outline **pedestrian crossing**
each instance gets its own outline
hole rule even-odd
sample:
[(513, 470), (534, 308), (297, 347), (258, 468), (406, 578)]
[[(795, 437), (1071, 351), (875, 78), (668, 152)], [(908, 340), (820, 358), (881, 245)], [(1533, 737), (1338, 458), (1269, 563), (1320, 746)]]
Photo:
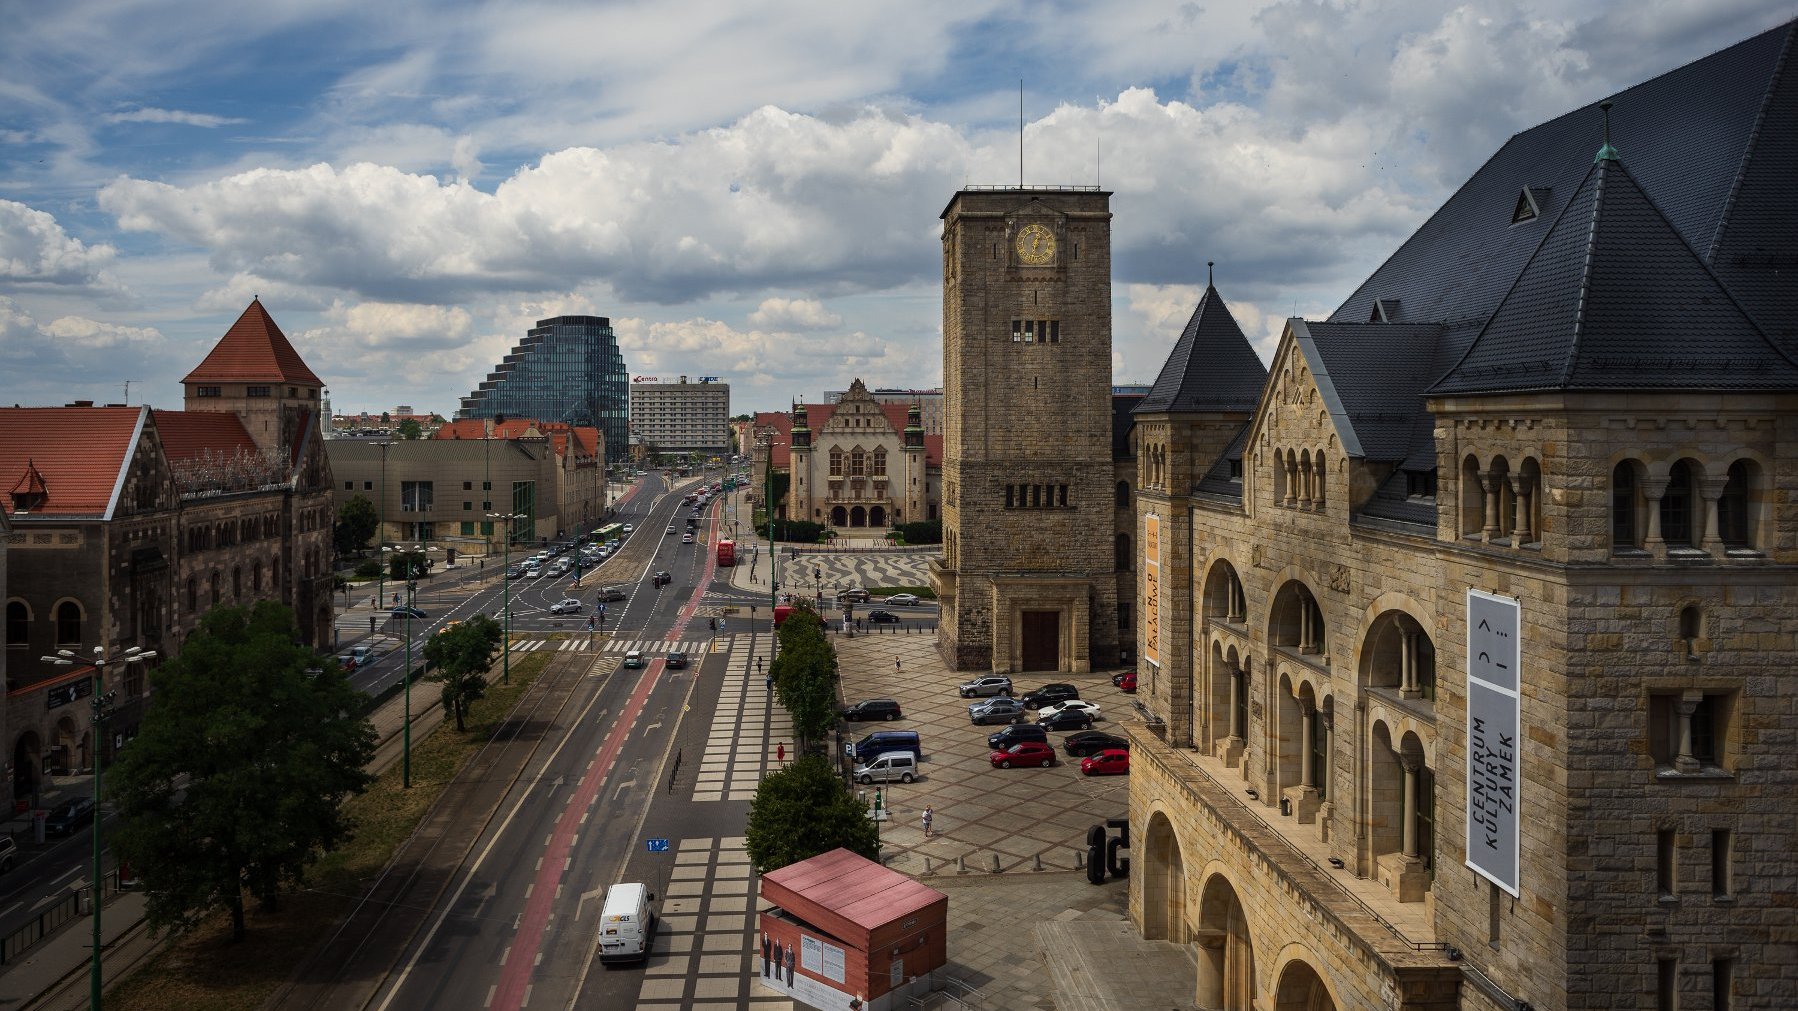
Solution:
[(609, 653), (621, 653), (635, 650), (650, 654), (661, 654), (677, 651), (693, 654), (712, 652), (726, 652), (729, 648), (729, 639), (683, 640), (611, 639), (598, 644), (586, 636), (577, 636), (565, 640), (525, 639), (515, 641), (510, 648), (515, 652), (548, 651), (571, 652), (596, 650)]

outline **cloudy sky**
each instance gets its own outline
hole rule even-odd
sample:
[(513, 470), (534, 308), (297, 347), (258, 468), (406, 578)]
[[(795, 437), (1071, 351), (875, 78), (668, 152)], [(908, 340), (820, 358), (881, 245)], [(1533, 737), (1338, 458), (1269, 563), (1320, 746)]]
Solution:
[(1216, 260), (1218, 286), (1265, 353), (1286, 316), (1325, 314), (1511, 133), (1780, 23), (1790, 0), (1477, 0), (1459, 5), (1412, 2), (1093, 2), (702, 0), (381, 4), (358, 0), (76, 0), (10, 4), (0, 43), (0, 402), (120, 401), (179, 404), (179, 380), (257, 293), (345, 409), (428, 408), (447, 414), (537, 318), (572, 312), (611, 316), (633, 374), (722, 376), (733, 384), (733, 409), (767, 409), (863, 378), (872, 385), (929, 386), (941, 382), (939, 211), (960, 185), (1017, 182), (1018, 81), (1024, 79), (1026, 184), (1102, 184), (1113, 191), (1115, 378), (1151, 381)]

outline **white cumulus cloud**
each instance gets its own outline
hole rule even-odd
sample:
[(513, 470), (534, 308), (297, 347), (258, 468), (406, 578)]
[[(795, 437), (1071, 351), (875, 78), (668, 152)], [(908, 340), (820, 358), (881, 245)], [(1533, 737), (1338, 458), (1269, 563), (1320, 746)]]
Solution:
[(829, 310), (818, 300), (771, 297), (762, 301), (756, 310), (749, 314), (748, 321), (757, 326), (772, 329), (814, 329), (838, 326), (843, 322), (841, 315)]
[(18, 202), (0, 199), (0, 288), (53, 286), (111, 288), (114, 282), (105, 274), (117, 254), (111, 244), (89, 245), (68, 234), (52, 215)]

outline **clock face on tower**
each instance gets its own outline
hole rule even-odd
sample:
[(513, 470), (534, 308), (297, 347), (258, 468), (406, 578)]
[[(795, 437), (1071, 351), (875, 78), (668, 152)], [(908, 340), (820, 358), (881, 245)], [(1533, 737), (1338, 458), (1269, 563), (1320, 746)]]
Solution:
[(1030, 266), (1041, 266), (1053, 261), (1056, 250), (1055, 234), (1047, 227), (1039, 223), (1032, 223), (1026, 225), (1017, 232), (1015, 240), (1015, 248), (1019, 261)]

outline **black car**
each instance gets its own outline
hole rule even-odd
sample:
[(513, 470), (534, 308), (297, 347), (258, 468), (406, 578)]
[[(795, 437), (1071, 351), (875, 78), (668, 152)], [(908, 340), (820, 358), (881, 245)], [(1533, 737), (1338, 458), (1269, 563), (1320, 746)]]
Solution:
[(403, 619), (409, 617), (418, 620), (426, 619), (427, 615), (424, 611), (416, 607), (401, 605), (392, 608), (390, 612), (392, 618)]
[(675, 651), (667, 654), (665, 662), (666, 669), (685, 669), (688, 665), (688, 656), (683, 652)]
[(1036, 725), (1040, 726), (1047, 730), (1061, 731), (1078, 730), (1091, 730), (1094, 721), (1088, 713), (1077, 709), (1055, 712), (1046, 718), (1039, 719)]
[(988, 740), (989, 748), (996, 751), (1008, 750), (1012, 745), (1026, 741), (1048, 742), (1047, 732), (1041, 727), (1034, 724), (1016, 724), (989, 735)]
[(658, 588), (671, 583), (672, 578), (669, 572), (663, 570), (655, 573), (653, 579), (654, 585)]
[(1129, 746), (1127, 739), (1116, 735), (1095, 731), (1086, 731), (1069, 735), (1064, 742), (1064, 750), (1070, 757), (1084, 757), (1096, 754), (1105, 750), (1120, 749), (1127, 750)]
[(608, 587), (599, 591), (596, 595), (596, 600), (603, 602), (621, 601), (627, 599), (627, 594), (621, 589), (614, 587)]
[(505, 577), (508, 580), (515, 580), (521, 578), (524, 570), (522, 566), (514, 565), (506, 570)]
[(889, 611), (877, 609), (867, 612), (866, 621), (873, 624), (886, 623), (899, 623), (902, 618)]
[(92, 797), (72, 797), (61, 802), (47, 815), (45, 823), (45, 832), (51, 836), (69, 835), (91, 819), (94, 807)]
[(882, 720), (887, 721), (902, 719), (901, 707), (895, 699), (870, 699), (846, 707), (841, 715), (845, 721), (854, 722)]
[(1051, 683), (1022, 695), (1021, 702), (1026, 709), (1035, 709), (1065, 701), (1079, 698), (1079, 691), (1075, 685), (1064, 683)]

